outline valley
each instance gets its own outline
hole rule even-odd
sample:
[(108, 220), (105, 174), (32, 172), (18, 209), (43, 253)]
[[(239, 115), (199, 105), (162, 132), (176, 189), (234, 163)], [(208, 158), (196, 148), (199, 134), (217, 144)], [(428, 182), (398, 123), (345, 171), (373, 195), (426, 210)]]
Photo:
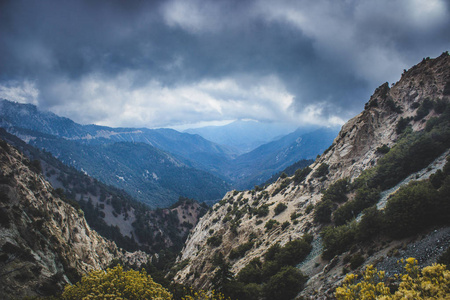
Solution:
[[(0, 234), (2, 263), (7, 273), (1, 273), (4, 297), (60, 295), (65, 284), (75, 282), (88, 271), (121, 264), (128, 268), (145, 268), (155, 280), (181, 299), (181, 287), (218, 291), (233, 299), (334, 299), (347, 274), (362, 272), (367, 265), (373, 265), (390, 277), (402, 270), (395, 262), (414, 255), (420, 268), (439, 261), (448, 265), (450, 200), (450, 55), (446, 52), (434, 59), (427, 58), (404, 72), (398, 83), (380, 85), (367, 102), (363, 111), (345, 124), (337, 134), (333, 128), (320, 128), (307, 133), (298, 130), (239, 155), (230, 148), (208, 141), (202, 137), (172, 130), (117, 129), (78, 124), (50, 113), (40, 112), (33, 106), (1, 100), (1, 179), (0, 183), (2, 224)], [(395, 283), (385, 281), (386, 285), (394, 288)]]
[(220, 200), (227, 191), (233, 188), (240, 189), (249, 188), (263, 183), (276, 173), (302, 159), (311, 159), (329, 147), (337, 132), (336, 128), (308, 129), (299, 129), (270, 143), (264, 144), (247, 153), (239, 155), (226, 146), (215, 144), (195, 134), (181, 133), (171, 129), (113, 128), (102, 126), (77, 124), (69, 119), (60, 117), (52, 113), (39, 111), (34, 105), (25, 105), (3, 100), (0, 103), (0, 126), (35, 147), (47, 151), (67, 165), (75, 168), (107, 184), (124, 190), (134, 198), (153, 207), (166, 207), (177, 201), (180, 196), (194, 199), (211, 204)]

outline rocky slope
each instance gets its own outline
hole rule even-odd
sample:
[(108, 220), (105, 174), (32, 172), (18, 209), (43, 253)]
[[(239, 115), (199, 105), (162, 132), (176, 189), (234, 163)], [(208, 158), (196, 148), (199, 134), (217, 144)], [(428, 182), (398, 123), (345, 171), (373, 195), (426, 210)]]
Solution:
[(140, 249), (149, 253), (155, 253), (161, 249), (168, 248), (179, 252), (189, 231), (196, 223), (200, 215), (204, 214), (207, 208), (206, 204), (200, 204), (184, 197), (170, 208), (153, 210), (147, 206), (135, 200), (125, 192), (114, 187), (108, 186), (81, 172), (64, 164), (47, 152), (43, 152), (0, 128), (0, 138), (16, 148), (23, 153), (31, 160), (39, 160), (42, 170), (42, 174), (56, 190), (58, 196), (75, 201), (83, 211), (88, 224), (102, 236), (115, 242), (119, 247), (129, 251)]
[[(216, 268), (212, 261), (220, 251), (230, 264), (232, 273), (236, 274), (254, 258), (262, 257), (269, 247), (277, 243), (284, 245), (290, 240), (299, 239), (306, 231), (314, 236), (312, 252), (300, 268), (310, 278), (302, 295), (307, 298), (325, 299), (331, 297), (330, 291), (343, 277), (342, 255), (334, 258), (330, 261), (322, 259), (322, 242), (319, 234), (323, 225), (313, 221), (313, 207), (321, 201), (324, 190), (339, 179), (347, 178), (352, 182), (364, 171), (376, 165), (385, 152), (379, 150), (387, 147), (392, 148), (401, 137), (403, 126), (414, 132), (422, 131), (430, 119), (439, 115), (438, 109), (425, 109), (425, 104), (431, 101), (437, 101), (448, 108), (450, 100), (450, 56), (444, 52), (440, 57), (433, 59), (425, 59), (419, 64), (404, 72), (400, 80), (391, 87), (387, 83), (380, 86), (371, 97), (362, 113), (352, 119), (345, 124), (331, 146), (310, 166), (311, 172), (306, 175), (282, 179), (262, 190), (254, 191), (230, 192), (202, 218), (189, 237), (179, 259), (186, 262), (175, 278), (176, 281), (204, 288), (209, 287)], [(420, 234), (412, 238), (399, 241), (383, 240), (383, 246), (373, 249), (367, 257), (367, 262), (373, 262), (386, 256), (389, 251), (402, 244), (407, 245), (414, 239), (421, 239)], [(250, 242), (251, 246), (241, 258), (229, 259), (229, 254), (240, 245)], [(270, 220), (274, 220), (281, 224), (288, 222), (286, 226), (275, 226), (269, 230), (265, 225)], [(435, 171), (444, 165), (436, 163), (424, 169)], [(276, 213), (275, 209), (280, 203), (285, 205), (286, 209)], [(209, 243), (212, 237), (218, 239), (221, 243)], [(441, 156), (443, 162), (448, 155), (448, 151)], [(432, 261), (441, 251), (434, 251)], [(355, 195), (349, 195), (350, 200)]]
[(88, 226), (82, 212), (60, 199), (55, 191), (39, 172), (39, 164), (31, 162), (26, 157), (4, 141), (0, 141), (0, 276), (0, 299), (20, 298), (26, 296), (51, 295), (59, 292), (65, 283), (77, 281), (82, 274), (94, 269), (103, 269), (115, 258), (138, 262), (146, 262), (147, 257), (144, 253), (123, 254), (114, 243), (106, 240)]

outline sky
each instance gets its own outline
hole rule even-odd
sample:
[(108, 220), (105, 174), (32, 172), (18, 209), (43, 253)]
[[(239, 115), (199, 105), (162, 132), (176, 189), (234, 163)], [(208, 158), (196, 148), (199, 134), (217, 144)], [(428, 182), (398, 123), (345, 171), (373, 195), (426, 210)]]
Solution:
[(183, 128), (225, 123), (235, 120), (249, 119), (264, 122), (283, 122), (300, 126), (308, 124), (340, 125), (361, 111), (376, 87), (386, 82), (393, 83), (399, 80), (403, 69), (408, 69), (426, 57), (435, 57), (450, 49), (450, 0), (312, 0), (308, 1), (266, 0), (169, 0), (165, 1), (121, 0), (72, 1), (66, 0), (1, 0), (0, 5), (0, 98), (32, 104), (83, 124), (96, 124), (116, 127)]

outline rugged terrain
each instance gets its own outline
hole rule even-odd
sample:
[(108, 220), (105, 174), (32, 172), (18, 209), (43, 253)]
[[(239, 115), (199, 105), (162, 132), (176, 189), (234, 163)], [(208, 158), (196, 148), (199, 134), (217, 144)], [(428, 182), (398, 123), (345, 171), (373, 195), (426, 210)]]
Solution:
[(134, 198), (153, 207), (165, 207), (174, 203), (181, 196), (211, 203), (217, 202), (233, 186), (238, 189), (249, 188), (263, 183), (275, 173), (302, 159), (311, 159), (328, 147), (338, 131), (332, 128), (308, 127), (300, 128), (289, 134), (281, 136), (254, 149), (248, 153), (243, 153), (209, 141), (196, 134), (181, 133), (171, 129), (117, 128), (93, 125), (82, 125), (49, 112), (41, 111), (34, 105), (16, 103), (0, 99), (0, 127), (17, 136), (31, 145), (49, 152), (66, 164), (86, 173), (100, 181), (124, 190)]
[[(61, 200), (55, 191), (39, 172), (39, 165), (31, 162), (23, 155), (4, 141), (0, 141), (0, 159), (1, 163), (0, 176), (0, 211), (1, 215), (0, 238), (0, 298), (5, 299), (27, 296), (48, 295), (60, 292), (64, 283), (79, 281), (80, 275), (94, 269), (102, 269), (109, 265), (114, 258), (124, 258), (130, 254), (124, 255), (114, 243), (104, 239), (87, 224), (82, 211)], [(147, 256), (142, 253), (137, 253), (132, 257), (146, 263)]]
[(207, 206), (187, 198), (181, 198), (169, 208), (161, 209), (153, 209), (135, 200), (123, 191), (103, 183), (79, 171), (64, 164), (47, 152), (43, 152), (0, 128), (0, 138), (17, 148), (31, 160), (40, 163), (43, 175), (56, 190), (58, 196), (69, 200), (83, 211), (89, 225), (104, 237), (114, 241), (120, 247), (129, 251), (134, 251), (138, 249), (144, 250), (150, 253), (155, 253), (161, 249), (171, 249), (176, 252), (181, 248), (189, 230), (195, 225), (197, 220), (206, 210)]
[[(217, 269), (214, 259), (221, 253), (235, 275), (256, 258), (262, 259), (268, 248), (278, 243), (284, 245), (289, 241), (299, 239), (307, 232), (313, 235), (312, 252), (298, 268), (310, 278), (302, 295), (307, 298), (325, 299), (331, 297), (333, 289), (343, 277), (349, 262), (344, 257), (351, 257), (355, 247), (349, 252), (347, 248), (339, 254), (324, 258), (321, 232), (329, 222), (337, 222), (335, 214), (331, 220), (322, 221), (314, 220), (326, 190), (341, 179), (347, 179), (351, 186), (358, 186), (358, 182), (365, 182), (370, 185), (382, 182), (373, 187), (384, 201), (400, 187), (408, 182), (402, 180), (409, 176), (417, 180), (424, 179), (442, 168), (449, 154), (448, 127), (448, 104), (450, 100), (450, 57), (447, 52), (435, 59), (426, 59), (402, 74), (401, 79), (390, 87), (388, 82), (378, 87), (366, 105), (365, 110), (345, 124), (331, 146), (303, 173), (299, 171), (295, 176), (280, 179), (264, 189), (229, 193), (202, 218), (189, 237), (179, 259), (184, 262), (184, 266), (175, 277), (176, 281), (204, 288), (208, 288)], [(380, 262), (385, 257), (395, 255), (396, 259), (415, 252), (405, 251), (415, 245), (413, 241), (427, 252), (427, 263), (433, 262), (448, 246), (448, 228), (435, 229), (445, 242), (432, 252), (425, 250), (435, 247), (433, 242), (422, 240), (428, 231), (418, 232), (407, 238), (394, 239), (382, 236), (358, 245), (363, 260), (360, 264)], [(384, 156), (392, 149), (389, 160), (403, 147), (407, 153), (429, 151), (416, 156), (421, 158), (407, 161), (383, 181), (374, 176), (387, 164), (375, 170)], [(426, 143), (411, 151), (408, 137), (432, 131), (435, 124), (440, 122), (444, 127), (443, 134), (430, 137), (430, 141), (437, 139), (438, 146), (427, 150)], [(349, 190), (344, 197), (349, 202), (357, 197), (355, 190)], [(230, 257), (231, 252), (241, 249), (244, 255)], [(329, 206), (334, 208), (344, 206), (346, 201)], [(434, 109), (427, 106), (431, 103), (436, 103)], [(379, 209), (384, 209), (380, 201)]]

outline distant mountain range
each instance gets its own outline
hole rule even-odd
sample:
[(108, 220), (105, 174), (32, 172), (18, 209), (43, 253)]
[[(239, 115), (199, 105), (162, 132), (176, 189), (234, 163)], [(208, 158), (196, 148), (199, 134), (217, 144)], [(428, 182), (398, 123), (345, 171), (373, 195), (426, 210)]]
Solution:
[[(230, 147), (239, 154), (247, 153), (262, 145), (277, 139), (298, 129), (291, 125), (278, 123), (264, 123), (251, 120), (239, 120), (223, 126), (210, 126), (185, 130), (184, 132), (192, 134), (197, 134), (208, 140), (218, 144)], [(318, 126), (313, 127), (307, 127), (303, 128), (305, 133), (318, 128)]]
[[(175, 202), (181, 196), (196, 199), (200, 201), (214, 201), (221, 198), (231, 188), (245, 189), (263, 183), (273, 175), (299, 160), (313, 158), (324, 151), (332, 142), (338, 131), (337, 129), (319, 128), (312, 132), (313, 128), (302, 128), (256, 148), (249, 152), (239, 155), (244, 149), (231, 146), (218, 144), (202, 137), (198, 134), (183, 133), (171, 129), (115, 128), (103, 126), (78, 124), (67, 118), (60, 117), (50, 112), (41, 111), (31, 104), (21, 104), (0, 99), (0, 126), (34, 146), (48, 151), (66, 164), (74, 167), (107, 184), (112, 185), (124, 190), (135, 198), (154, 207), (163, 207)], [(252, 132), (260, 132), (254, 137), (263, 136), (262, 130), (265, 126), (250, 124), (255, 122), (237, 122), (215, 130), (222, 131), (223, 137), (236, 135), (236, 140), (242, 140)], [(268, 131), (266, 139), (272, 139), (281, 127)], [(246, 127), (250, 128), (248, 133), (242, 128)], [(238, 128), (242, 129), (240, 134)]]

